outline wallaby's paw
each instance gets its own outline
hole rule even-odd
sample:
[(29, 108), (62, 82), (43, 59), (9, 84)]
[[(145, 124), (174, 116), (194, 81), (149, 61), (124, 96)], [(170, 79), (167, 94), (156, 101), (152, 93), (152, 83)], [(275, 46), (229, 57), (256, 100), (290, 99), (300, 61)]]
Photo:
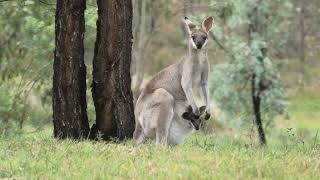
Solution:
[(210, 119), (211, 115), (211, 113), (206, 112), (205, 119), (206, 120)]

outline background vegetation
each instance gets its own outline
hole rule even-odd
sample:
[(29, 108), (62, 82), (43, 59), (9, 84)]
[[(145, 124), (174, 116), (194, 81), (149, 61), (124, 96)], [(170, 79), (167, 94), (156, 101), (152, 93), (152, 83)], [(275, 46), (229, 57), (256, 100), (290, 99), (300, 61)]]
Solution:
[[(0, 2), (0, 148), (0, 177), (70, 177), (74, 176), (91, 177), (91, 172), (97, 177), (119, 176), (124, 177), (160, 177), (173, 176), (177, 178), (188, 177), (195, 177), (209, 178), (213, 176), (224, 178), (238, 177), (243, 178), (283, 178), (289, 176), (294, 179), (300, 177), (319, 178), (319, 143), (318, 131), (320, 127), (320, 60), (320, 33), (319, 28), (320, 0), (245, 0), (192, 0), (188, 1), (168, 0), (134, 0), (134, 36), (132, 72), (132, 89), (136, 92), (155, 73), (178, 60), (187, 50), (185, 30), (180, 19), (187, 15), (200, 24), (202, 19), (212, 14), (215, 20), (215, 26), (211, 34), (209, 46), (209, 58), (211, 65), (210, 81), (213, 110), (213, 118), (205, 124), (201, 132), (190, 138), (179, 148), (165, 149), (148, 144), (142, 147), (136, 147), (130, 141), (123, 144), (113, 143), (107, 145), (102, 142), (59, 142), (52, 139), (51, 89), (54, 42), (54, 24), (55, 0), (13, 0)], [(268, 149), (262, 149), (256, 146), (257, 142), (253, 122), (253, 114), (248, 77), (254, 73), (267, 88), (262, 91), (262, 117), (269, 143)], [(96, 119), (90, 91), (93, 52), (97, 14), (95, 1), (87, 0), (85, 46), (85, 61), (87, 66), (88, 102), (88, 113), (90, 122)], [(251, 35), (249, 31), (251, 26), (258, 27)], [(267, 49), (267, 56), (260, 50)], [(72, 154), (81, 148), (80, 154)], [(154, 170), (160, 166), (162, 171)], [(263, 63), (258, 62), (263, 56)]]

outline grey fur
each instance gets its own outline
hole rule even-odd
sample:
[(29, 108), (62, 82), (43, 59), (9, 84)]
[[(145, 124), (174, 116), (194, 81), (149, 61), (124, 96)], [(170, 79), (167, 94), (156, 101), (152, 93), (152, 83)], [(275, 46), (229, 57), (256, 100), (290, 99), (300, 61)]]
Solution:
[[(191, 122), (182, 118), (182, 114), (186, 111), (188, 106), (191, 105), (195, 115), (201, 115), (195, 101), (194, 96), (194, 92), (197, 88), (201, 87), (206, 106), (205, 114), (210, 114), (210, 109), (208, 89), (207, 84), (209, 69), (209, 62), (208, 62), (206, 45), (208, 41), (206, 37), (202, 43), (200, 41), (196, 46), (194, 39), (198, 39), (208, 34), (203, 28), (195, 27), (189, 19), (185, 18), (184, 22), (185, 22), (189, 35), (189, 53), (176, 63), (164, 69), (155, 75), (147, 84), (138, 98), (135, 109), (135, 114), (136, 126), (134, 134), (134, 139), (138, 144), (144, 142), (146, 138), (155, 139), (157, 144), (167, 144), (176, 145), (182, 142), (184, 138), (194, 130), (194, 128)], [(206, 27), (209, 31), (211, 27)], [(200, 43), (201, 47), (199, 49), (199, 43)]]

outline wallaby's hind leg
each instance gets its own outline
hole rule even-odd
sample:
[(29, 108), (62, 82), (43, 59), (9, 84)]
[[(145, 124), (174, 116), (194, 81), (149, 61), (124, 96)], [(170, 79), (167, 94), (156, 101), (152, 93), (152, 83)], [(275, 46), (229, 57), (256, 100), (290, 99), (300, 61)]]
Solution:
[(156, 119), (157, 124), (156, 129), (156, 143), (159, 144), (167, 144), (168, 142), (168, 138), (171, 121), (172, 121), (174, 113), (173, 112), (174, 99), (172, 95), (170, 93), (163, 89), (159, 89), (155, 91), (154, 96), (158, 100), (154, 101), (156, 102), (156, 106), (153, 108), (157, 108), (158, 113), (156, 113), (157, 115)]
[(158, 127), (156, 130), (156, 144), (166, 144), (164, 145), (168, 144), (168, 143), (169, 127)]
[(136, 144), (139, 144), (144, 143), (145, 139), (145, 137), (143, 133), (143, 130), (139, 122), (136, 122), (135, 129), (133, 136), (134, 141), (135, 139)]

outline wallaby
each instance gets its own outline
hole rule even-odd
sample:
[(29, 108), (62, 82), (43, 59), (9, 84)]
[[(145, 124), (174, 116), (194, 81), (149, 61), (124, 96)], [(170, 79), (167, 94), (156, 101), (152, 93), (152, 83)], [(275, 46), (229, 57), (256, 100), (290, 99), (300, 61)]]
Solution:
[[(157, 144), (178, 144), (196, 127), (189, 121), (183, 120), (182, 114), (191, 109), (187, 107), (190, 105), (194, 115), (202, 119), (203, 119), (205, 115), (208, 120), (210, 116), (210, 109), (208, 89), (207, 84), (209, 69), (209, 64), (207, 54), (208, 31), (213, 27), (213, 20), (212, 16), (203, 21), (202, 27), (196, 26), (193, 22), (186, 17), (183, 19), (188, 33), (188, 40), (189, 50), (188, 55), (184, 56), (180, 61), (164, 69), (158, 73), (150, 80), (142, 91), (136, 103), (135, 110), (135, 116), (136, 126), (133, 136), (137, 144), (142, 143), (147, 138), (155, 139)], [(201, 114), (195, 102), (194, 91), (198, 87), (200, 87), (206, 104), (204, 112)], [(179, 136), (179, 138), (175, 138), (171, 136)]]

